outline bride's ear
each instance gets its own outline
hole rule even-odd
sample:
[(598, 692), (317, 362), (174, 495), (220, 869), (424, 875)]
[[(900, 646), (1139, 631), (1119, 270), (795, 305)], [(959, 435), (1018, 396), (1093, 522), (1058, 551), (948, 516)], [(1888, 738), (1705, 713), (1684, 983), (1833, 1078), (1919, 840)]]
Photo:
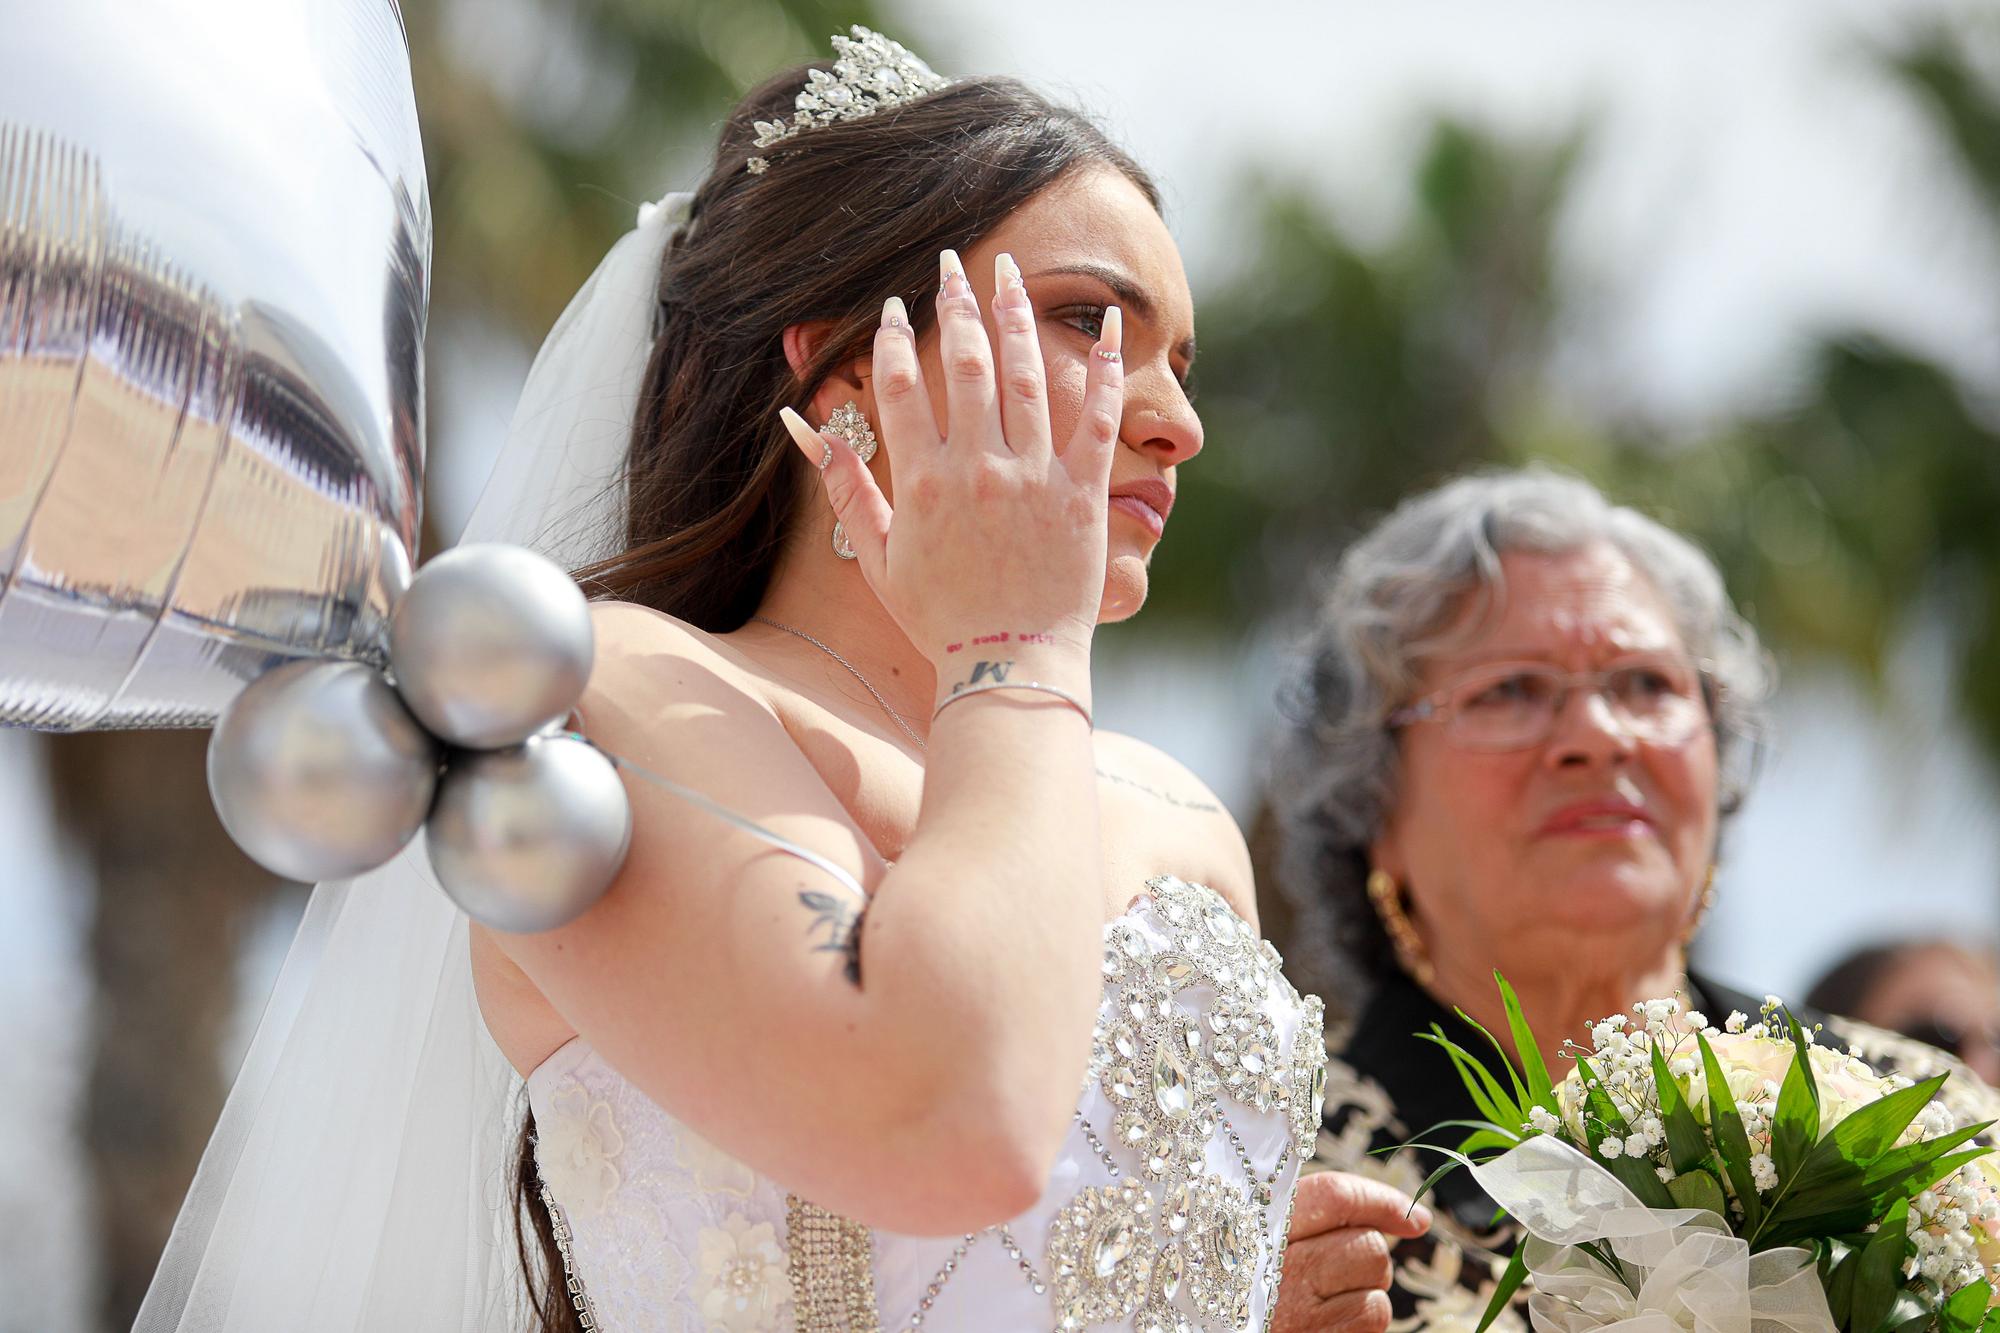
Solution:
[[(845, 402), (860, 398), (865, 394), (872, 357), (865, 355), (833, 368), (814, 397), (814, 407), (824, 409), (816, 414), (822, 420), (834, 408)], [(832, 332), (834, 325), (831, 321), (814, 321), (790, 325), (783, 330), (782, 343), (787, 361), (795, 376), (802, 379), (818, 353), (821, 341)]]

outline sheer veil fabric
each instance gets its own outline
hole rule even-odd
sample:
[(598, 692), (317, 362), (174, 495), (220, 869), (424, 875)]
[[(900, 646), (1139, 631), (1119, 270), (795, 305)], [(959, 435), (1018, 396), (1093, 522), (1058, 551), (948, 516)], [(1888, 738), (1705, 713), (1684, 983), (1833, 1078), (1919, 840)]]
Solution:
[[(340, 1333), (391, 1326), (468, 1332), (524, 1325), (527, 1315), (509, 1207), (512, 1137), (523, 1085), (486, 1032), (473, 992), (466, 921), (438, 887), (420, 839), (387, 867), (354, 880), (317, 885), (134, 1326), (141, 1333)], [(638, 226), (618, 242), (559, 319), (534, 361), (492, 475), (460, 540), (516, 542), (572, 568), (611, 552), (619, 538), (622, 497), (616, 484), (652, 339), (660, 265), (675, 230), (687, 221), (688, 195), (673, 195), (641, 209)]]

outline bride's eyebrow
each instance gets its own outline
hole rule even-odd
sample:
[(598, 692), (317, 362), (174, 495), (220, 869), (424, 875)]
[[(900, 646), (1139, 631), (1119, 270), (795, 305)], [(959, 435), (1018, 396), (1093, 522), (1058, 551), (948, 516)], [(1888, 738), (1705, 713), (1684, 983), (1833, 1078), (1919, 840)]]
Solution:
[[(1156, 305), (1137, 281), (1119, 269), (1086, 261), (1053, 266), (1025, 276), (1030, 281), (1051, 276), (1082, 276), (1094, 279), (1110, 290), (1119, 304), (1141, 321), (1151, 323), (1157, 322), (1158, 313)], [(1195, 355), (1195, 339), (1189, 335), (1174, 350), (1191, 363)]]

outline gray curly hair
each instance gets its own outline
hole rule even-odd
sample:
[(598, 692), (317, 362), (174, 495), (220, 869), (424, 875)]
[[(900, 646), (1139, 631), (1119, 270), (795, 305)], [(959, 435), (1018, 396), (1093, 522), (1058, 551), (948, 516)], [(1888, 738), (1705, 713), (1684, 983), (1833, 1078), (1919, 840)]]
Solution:
[(1386, 720), (1416, 689), (1421, 661), (1444, 644), (1472, 597), (1481, 599), (1489, 616), (1505, 595), (1502, 552), (1563, 553), (1602, 541), (1617, 547), (1664, 595), (1686, 647), (1705, 668), (1723, 775), (1717, 798), (1724, 817), (1740, 807), (1758, 743), (1765, 732), (1774, 671), (1754, 629), (1736, 612), (1713, 561), (1692, 542), (1632, 508), (1614, 505), (1586, 481), (1538, 467), (1470, 474), (1407, 500), (1345, 552), (1317, 606), (1280, 706), (1288, 721), (1275, 752), (1269, 799), (1282, 835), (1277, 884), (1296, 921), (1290, 953), (1304, 980), (1330, 994), (1381, 979), (1395, 969), (1390, 943), (1366, 895), (1370, 849), (1395, 798), (1400, 751)]

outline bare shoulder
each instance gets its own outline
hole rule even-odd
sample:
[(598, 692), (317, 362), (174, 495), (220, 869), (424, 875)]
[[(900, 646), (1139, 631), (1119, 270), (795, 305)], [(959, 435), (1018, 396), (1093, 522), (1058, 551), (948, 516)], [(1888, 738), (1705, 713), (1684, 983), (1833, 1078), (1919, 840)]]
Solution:
[(673, 615), (631, 602), (609, 600), (591, 602), (589, 608), (597, 642), (599, 661), (610, 659), (621, 663), (650, 654), (664, 654), (674, 658), (740, 666), (743, 660), (722, 637), (708, 632)]
[(661, 724), (698, 718), (764, 722), (772, 720), (765, 680), (730, 642), (675, 617), (634, 603), (607, 601), (590, 604), (597, 643), (593, 675), (579, 710), (593, 739), (608, 740), (617, 735), (658, 736)]
[(1244, 838), (1230, 811), (1203, 781), (1179, 761), (1153, 745), (1122, 733), (1099, 731), (1095, 738), (1100, 798), (1104, 810), (1107, 853), (1115, 859), (1143, 861), (1155, 869), (1214, 887), (1247, 921), (1257, 922), (1251, 861)]

